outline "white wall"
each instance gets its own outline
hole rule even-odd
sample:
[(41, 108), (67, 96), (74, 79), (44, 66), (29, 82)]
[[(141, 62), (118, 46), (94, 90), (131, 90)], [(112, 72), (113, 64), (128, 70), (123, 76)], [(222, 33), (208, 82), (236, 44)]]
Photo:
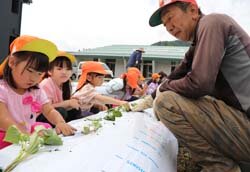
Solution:
[(127, 70), (126, 69), (124, 66), (124, 62), (123, 59), (117, 59), (116, 61), (115, 68), (115, 72), (114, 76), (117, 77), (118, 77)]
[(162, 71), (166, 73), (166, 74), (170, 74), (171, 70), (171, 62), (169, 61), (156, 61), (155, 64), (155, 72), (159, 72)]
[[(162, 71), (166, 73), (166, 74), (170, 74), (171, 70), (171, 62), (169, 61), (155, 61), (155, 71), (153, 72), (158, 72)], [(123, 59), (117, 59), (116, 62), (115, 66), (115, 70), (114, 77), (119, 77), (122, 73), (126, 72), (126, 68), (124, 67), (124, 63)]]

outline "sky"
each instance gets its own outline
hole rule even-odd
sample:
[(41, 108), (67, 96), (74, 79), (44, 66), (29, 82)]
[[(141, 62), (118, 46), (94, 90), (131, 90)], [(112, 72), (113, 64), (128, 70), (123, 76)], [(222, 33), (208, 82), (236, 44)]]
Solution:
[[(93, 48), (119, 44), (140, 45), (149, 45), (159, 41), (166, 41), (177, 40), (169, 34), (162, 25), (155, 27), (150, 27), (148, 23), (149, 19), (152, 14), (158, 7), (158, 0), (69, 0), (33, 0), (33, 3), (23, 5), (21, 29), (21, 34), (25, 34), (32, 35), (47, 39), (55, 43), (60, 50), (69, 51), (77, 51), (89, 48)], [(213, 13), (214, 12), (227, 14), (235, 19), (243, 28), (250, 35), (250, 19), (249, 21), (250, 12), (249, 8), (250, 4), (250, 0), (197, 0), (198, 5), (205, 14)]]

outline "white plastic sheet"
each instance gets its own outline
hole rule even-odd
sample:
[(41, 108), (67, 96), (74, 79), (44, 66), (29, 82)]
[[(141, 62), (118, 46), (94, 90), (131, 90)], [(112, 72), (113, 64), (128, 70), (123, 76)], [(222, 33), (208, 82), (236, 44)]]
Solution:
[[(178, 147), (176, 138), (172, 134), (162, 123), (155, 120), (152, 109), (150, 109), (143, 113), (135, 112), (124, 112), (122, 118), (116, 118), (116, 122), (102, 120), (103, 127), (98, 130), (98, 132), (87, 135), (84, 135), (80, 132), (84, 123), (90, 122), (83, 119), (74, 121), (70, 123), (78, 129), (76, 135), (67, 137), (63, 137), (63, 146), (51, 147), (42, 148), (39, 152), (17, 166), (13, 171), (16, 172), (56, 172), (54, 171), (66, 172), (70, 171), (75, 172), (176, 172), (176, 162)], [(5, 168), (17, 155), (20, 149), (19, 145), (12, 145), (0, 151), (0, 167)], [(92, 118), (96, 118), (104, 116), (104, 112), (90, 117)]]

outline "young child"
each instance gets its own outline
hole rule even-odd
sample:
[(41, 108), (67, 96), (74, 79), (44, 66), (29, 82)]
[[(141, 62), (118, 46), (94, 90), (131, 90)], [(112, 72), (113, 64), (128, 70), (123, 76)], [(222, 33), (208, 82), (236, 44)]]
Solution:
[[(79, 101), (75, 98), (71, 98), (71, 92), (72, 88), (70, 78), (72, 74), (72, 63), (76, 60), (74, 56), (68, 53), (61, 51), (59, 51), (57, 56), (56, 59), (51, 62), (50, 61), (48, 75), (50, 77), (43, 79), (39, 85), (45, 92), (46, 92), (47, 96), (52, 104), (52, 105), (63, 117), (66, 122), (68, 122), (75, 119), (79, 119), (81, 117), (81, 113)], [(44, 122), (48, 122), (48, 121), (44, 116), (43, 114), (42, 114), (38, 116), (37, 121)]]
[(115, 78), (111, 80), (106, 84), (98, 88), (97, 91), (102, 94), (111, 96), (117, 99), (122, 100), (130, 101), (135, 100), (134, 94), (136, 89), (140, 89), (140, 86), (139, 88), (138, 83), (140, 79), (142, 76), (140, 70), (134, 67), (129, 67), (126, 73), (122, 74), (120, 78)]
[(7, 62), (4, 68), (3, 75), (0, 80), (0, 149), (8, 145), (9, 144), (3, 141), (5, 133), (9, 126), (16, 125), (23, 133), (30, 133), (35, 123), (37, 115), (42, 112), (51, 123), (55, 125), (57, 134), (61, 133), (64, 135), (72, 135), (75, 129), (68, 125), (62, 117), (53, 107), (49, 102), (49, 100), (43, 90), (39, 89), (37, 85), (44, 73), (44, 72), (48, 70), (49, 61), (56, 57), (57, 49), (55, 45), (49, 41), (35, 37), (29, 36), (20, 36), (13, 41), (10, 46), (10, 54), (7, 58)]
[[(92, 106), (96, 106), (99, 110), (107, 110), (107, 107), (104, 105), (107, 104), (122, 105), (128, 103), (125, 101), (123, 101), (115, 99), (114, 98), (102, 95), (95, 91), (95, 87), (98, 86), (102, 85), (104, 77), (107, 73), (101, 64), (97, 62), (93, 61), (89, 61), (85, 63), (84, 63), (82, 67), (82, 74), (78, 82), (77, 90), (73, 96), (79, 99), (81, 105), (81, 109), (86, 112), (89, 112), (89, 111)], [(89, 115), (88, 113), (86, 114)]]
[(146, 94), (149, 95), (153, 93), (157, 88), (159, 85), (161, 75), (160, 75), (157, 73), (153, 73), (151, 78), (147, 83), (147, 87)]

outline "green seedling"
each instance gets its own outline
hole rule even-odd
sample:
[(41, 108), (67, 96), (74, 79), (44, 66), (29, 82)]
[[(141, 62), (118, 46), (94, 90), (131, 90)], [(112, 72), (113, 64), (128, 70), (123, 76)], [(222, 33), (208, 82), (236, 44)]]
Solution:
[(125, 103), (127, 104), (124, 104), (115, 108), (114, 109), (121, 112), (129, 112), (130, 111), (130, 107), (129, 103)]
[(61, 137), (60, 137), (56, 134), (55, 130), (51, 129), (45, 129), (47, 130), (43, 130), (43, 133), (44, 145), (62, 145), (63, 143)]
[(88, 126), (84, 126), (83, 129), (82, 133), (86, 135), (90, 133), (90, 127)]
[(113, 110), (113, 115), (116, 117), (122, 117), (122, 113), (120, 111), (116, 110), (114, 112)]
[(108, 110), (107, 113), (107, 115), (103, 118), (106, 120), (115, 121), (116, 116), (117, 117), (121, 117), (122, 115), (121, 111), (118, 109), (120, 109), (118, 106), (117, 108), (113, 108)]
[(19, 144), (21, 145), (21, 149), (17, 157), (8, 165), (4, 171), (5, 172), (9, 172), (13, 170), (16, 166), (28, 157), (33, 154), (37, 153), (42, 146), (45, 145), (62, 145), (62, 141), (60, 137), (56, 134), (54, 130), (50, 129), (46, 129), (42, 126), (37, 126), (34, 131), (30, 136), (26, 134), (21, 133), (19, 129), (15, 126), (14, 125), (9, 127), (6, 133), (4, 140), (5, 141), (15, 144)]
[(111, 121), (115, 121), (115, 116), (113, 114), (109, 114), (105, 116), (104, 119), (107, 120)]
[(89, 124), (86, 126), (87, 125), (83, 126), (83, 128), (82, 133), (86, 135), (92, 132), (96, 132), (98, 129), (102, 127), (102, 124), (100, 123), (101, 119), (94, 119), (96, 120), (91, 120), (91, 124)]

